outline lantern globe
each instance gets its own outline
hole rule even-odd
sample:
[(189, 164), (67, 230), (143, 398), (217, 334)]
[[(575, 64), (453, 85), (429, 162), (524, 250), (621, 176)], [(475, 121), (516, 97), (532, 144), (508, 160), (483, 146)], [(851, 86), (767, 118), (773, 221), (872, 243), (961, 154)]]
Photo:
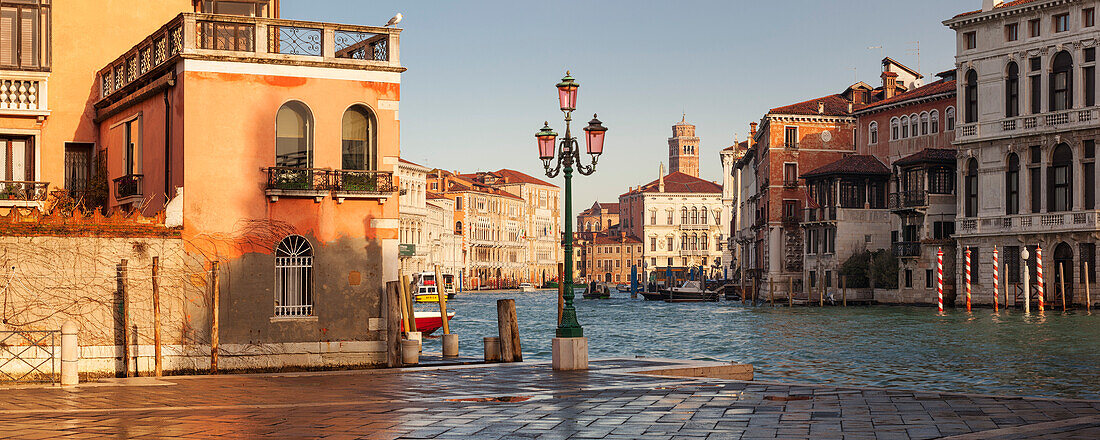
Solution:
[(562, 78), (561, 82), (556, 85), (559, 92), (559, 97), (560, 109), (563, 111), (572, 111), (576, 109), (577, 96), (577, 92), (579, 85), (567, 70), (566, 76)]
[(555, 148), (557, 133), (555, 132), (549, 127), (548, 122), (544, 122), (544, 127), (535, 134), (537, 140), (540, 159), (545, 160), (553, 159), (555, 155)]
[(603, 151), (604, 141), (607, 128), (603, 126), (601, 122), (594, 113), (594, 118), (590, 121), (588, 126), (583, 129), (586, 133), (587, 148), (588, 154), (599, 156)]

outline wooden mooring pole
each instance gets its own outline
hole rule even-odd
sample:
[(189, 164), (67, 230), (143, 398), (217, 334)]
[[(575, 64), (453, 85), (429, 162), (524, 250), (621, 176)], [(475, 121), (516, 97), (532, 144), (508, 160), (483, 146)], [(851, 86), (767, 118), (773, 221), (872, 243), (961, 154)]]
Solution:
[(846, 286), (846, 276), (840, 276), (840, 280), (842, 288), (842, 303), (843, 307), (847, 307), (846, 294), (847, 289)]
[(1085, 272), (1084, 277), (1085, 281), (1086, 305), (1086, 309), (1089, 313), (1091, 310), (1091, 305), (1090, 286), (1091, 280), (1089, 263), (1086, 261), (1084, 264), (1085, 268)]
[(1065, 263), (1059, 263), (1059, 272), (1060, 288), (1062, 307), (1064, 313), (1066, 311), (1065, 290), (1065, 281), (1063, 268)]
[[(400, 321), (405, 332), (412, 331), (409, 322), (412, 319), (407, 312), (409, 310), (406, 296), (403, 294), (398, 295), (399, 303), (401, 310), (401, 319)], [(402, 269), (398, 269), (398, 278), (399, 280), (404, 278)]]
[(133, 364), (130, 344), (131, 336), (131, 323), (128, 296), (128, 276), (127, 272), (128, 260), (122, 259), (116, 269), (118, 289), (120, 294), (121, 308), (121, 312), (123, 320), (123, 364), (125, 371), (124, 373), (125, 377), (133, 377)]
[(403, 313), (409, 317), (406, 331), (417, 332), (419, 331), (418, 327), (415, 321), (415, 310), (414, 306), (415, 302), (415, 294), (410, 287), (411, 283), (408, 275), (399, 276), (399, 280), (397, 283), (398, 294), (402, 296), (405, 300), (401, 303), (404, 305)]
[(772, 306), (774, 306), (774, 284), (770, 278), (769, 283), (769, 301)]
[(159, 257), (155, 256), (152, 259), (152, 290), (154, 337), (154, 364), (155, 376), (159, 378), (162, 377), (162, 355), (161, 322), (160, 302), (159, 281)]
[(220, 289), (219, 284), (219, 265), (218, 261), (213, 261), (211, 268), (212, 298), (211, 315), (211, 374), (218, 374), (219, 330)]
[(434, 273), (435, 283), (442, 322), (443, 335), (450, 335), (446, 302), (447, 298), (447, 294), (443, 291), (441, 281), (439, 270), (439, 266), (435, 264)]
[(515, 307), (515, 303), (513, 299), (502, 299), (497, 301), (498, 323), (498, 332), (500, 339), (502, 359), (505, 362), (522, 362), (522, 356), (517, 316)]
[(401, 290), (402, 281), (391, 281), (386, 283), (386, 349), (386, 361), (388, 367), (398, 367), (402, 366), (400, 354), (400, 330), (402, 314), (400, 296), (402, 295)]
[(790, 276), (788, 279), (788, 307), (793, 307), (793, 294), (794, 296), (793, 283), (794, 277)]

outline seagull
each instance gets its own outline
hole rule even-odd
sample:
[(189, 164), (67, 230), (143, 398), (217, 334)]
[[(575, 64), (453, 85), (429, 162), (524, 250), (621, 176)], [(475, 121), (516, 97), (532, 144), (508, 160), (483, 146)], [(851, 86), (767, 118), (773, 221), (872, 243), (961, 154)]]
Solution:
[(401, 21), (403, 17), (401, 13), (397, 13), (394, 17), (392, 17), (384, 27), (392, 26), (396, 25), (401, 22)]

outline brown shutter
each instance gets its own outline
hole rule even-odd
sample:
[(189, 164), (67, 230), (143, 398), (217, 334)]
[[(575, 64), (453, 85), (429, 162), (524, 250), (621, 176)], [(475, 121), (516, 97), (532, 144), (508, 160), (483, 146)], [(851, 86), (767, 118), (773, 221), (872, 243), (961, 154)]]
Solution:
[(35, 159), (35, 151), (34, 138), (33, 137), (26, 139), (25, 156), (24, 160), (25, 164), (25, 181), (36, 181), (35, 170), (36, 170)]
[(20, 33), (20, 56), (19, 65), (25, 67), (38, 67), (38, 38), (37, 25), (38, 21), (36, 15), (37, 11), (33, 9), (22, 9), (20, 12), (20, 23), (19, 27)]
[(0, 12), (0, 65), (11, 66), (16, 64), (14, 38), (16, 9), (3, 8)]

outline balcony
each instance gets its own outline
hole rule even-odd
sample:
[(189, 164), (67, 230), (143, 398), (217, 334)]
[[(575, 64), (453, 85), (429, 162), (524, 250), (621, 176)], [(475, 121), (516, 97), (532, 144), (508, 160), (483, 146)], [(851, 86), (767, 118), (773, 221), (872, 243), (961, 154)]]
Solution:
[(915, 242), (897, 242), (893, 243), (893, 255), (900, 258), (913, 257), (921, 257), (921, 242), (913, 241)]
[(338, 202), (342, 202), (344, 198), (386, 198), (397, 190), (393, 183), (393, 172), (346, 170), (336, 170), (331, 173), (332, 179), (332, 189)]
[(708, 256), (711, 252), (708, 250), (680, 250), (680, 256)]
[(928, 205), (928, 191), (924, 190), (917, 190), (889, 194), (888, 205), (891, 210), (896, 211), (911, 210), (921, 208), (926, 208)]
[(807, 208), (802, 210), (805, 223), (824, 222), (829, 222), (836, 221), (837, 217), (837, 207), (828, 207), (826, 208)]
[(273, 203), (280, 197), (312, 197), (319, 203), (325, 196), (332, 195), (340, 204), (346, 199), (385, 199), (391, 197), (396, 190), (394, 185), (392, 172), (347, 170), (335, 170), (311, 168), (283, 167), (272, 167), (263, 169), (268, 175), (266, 186), (266, 194)]
[(116, 194), (116, 200), (120, 203), (125, 203), (133, 201), (132, 199), (141, 199), (143, 196), (143, 175), (139, 174), (129, 174), (114, 179)]
[(49, 115), (48, 98), (48, 72), (33, 72), (0, 70), (0, 115), (9, 116), (36, 116), (40, 117)]
[(786, 189), (797, 189), (799, 185), (797, 180), (785, 180), (782, 186)]
[(706, 224), (681, 224), (678, 226), (680, 230), (686, 230), (690, 231), (692, 230), (701, 231), (705, 231), (710, 229), (712, 225)]
[(1050, 233), (1080, 231), (1094, 231), (1100, 229), (1100, 211), (1077, 211), (1045, 214), (1026, 214), (962, 219), (956, 220), (956, 229), (963, 235), (1000, 234), (1029, 233)]
[(118, 94), (125, 95), (149, 83), (151, 79), (173, 70), (176, 61), (183, 59), (210, 59), (226, 61), (398, 72), (404, 71), (399, 62), (399, 28), (348, 25), (292, 20), (194, 13), (184, 12), (98, 72), (101, 99), (106, 99)]
[(1100, 116), (1096, 108), (1064, 110), (1037, 115), (1031, 115), (1000, 119), (993, 121), (960, 125), (956, 131), (956, 140), (975, 140), (979, 138), (997, 138), (1036, 134), (1095, 126), (1097, 120)]
[(48, 193), (49, 182), (21, 181), (0, 181), (0, 206), (40, 206), (47, 199)]

